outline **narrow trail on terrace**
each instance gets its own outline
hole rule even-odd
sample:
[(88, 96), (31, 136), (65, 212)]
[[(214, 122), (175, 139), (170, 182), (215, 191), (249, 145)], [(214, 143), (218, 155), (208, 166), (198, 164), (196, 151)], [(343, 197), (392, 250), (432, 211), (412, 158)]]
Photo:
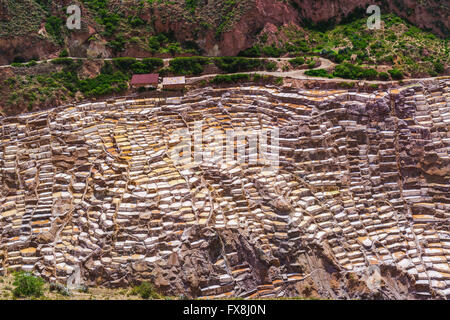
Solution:
[[(294, 79), (311, 80), (309, 79), (318, 80), (330, 80), (329, 78), (317, 77), (313, 77), (305, 75), (306, 70), (327, 69), (335, 66), (335, 63), (329, 60), (319, 57), (320, 65), (317, 67), (309, 69), (299, 69), (288, 71), (260, 71), (238, 72), (244, 74), (257, 74), (268, 75), (278, 77), (289, 77)], [(220, 74), (210, 74), (204, 75), (197, 77), (192, 77), (188, 79), (191, 81), (195, 81), (200, 80), (219, 75), (227, 75), (222, 73)], [(270, 58), (269, 60), (277, 61), (281, 60), (282, 61), (287, 61), (292, 58)]]
[[(79, 60), (103, 61), (111, 61), (117, 58), (97, 58), (75, 57), (67, 57), (68, 59)], [(256, 57), (258, 58), (250, 58), (253, 59), (257, 59), (264, 60), (262, 59), (273, 61), (288, 61), (293, 58), (289, 57), (278, 58), (270, 57), (265, 58), (261, 57)], [(40, 64), (53, 61), (53, 60), (62, 59), (58, 57), (59, 58), (54, 58), (43, 60), (39, 60), (35, 62), (38, 64)], [(169, 62), (178, 57), (173, 57), (175, 58), (163, 58), (164, 66), (168, 65)], [(0, 68), (5, 68), (14, 67), (10, 64), (8, 65), (0, 65)], [(125, 57), (128, 58), (133, 58), (139, 61), (141, 61), (146, 58)], [(319, 59), (324, 60), (325, 60), (333, 64), (331, 61), (321, 58)], [(217, 57), (210, 57), (205, 56), (205, 58), (219, 58)], [(116, 57), (119, 58), (126, 58), (124, 57)], [(28, 63), (29, 62), (24, 62), (24, 64)], [(148, 57), (151, 58), (153, 57)]]
[[(299, 69), (288, 71), (260, 71), (238, 72), (245, 74), (253, 74), (257, 73), (260, 74), (273, 76), (278, 77), (288, 77), (296, 79), (306, 79), (329, 80), (328, 78), (314, 77), (310, 77), (305, 75), (305, 71), (309, 70), (320, 69), (328, 69), (334, 67), (336, 64), (329, 60), (321, 57), (319, 57), (320, 65), (317, 67), (309, 69)], [(286, 62), (292, 59), (291, 57), (287, 57), (279, 58), (267, 57), (269, 58), (253, 58), (256, 59), (263, 59), (275, 62)], [(69, 57), (68, 58), (75, 60), (80, 60), (87, 61), (85, 60), (100, 61), (111, 61), (115, 58), (104, 58), (100, 59)], [(195, 81), (219, 75), (217, 72), (212, 74), (208, 74), (196, 77), (187, 78), (191, 81)], [(175, 58), (163, 58), (164, 67), (168, 67), (171, 60)], [(40, 64), (53, 61), (60, 58), (51, 59), (36, 61), (37, 64)], [(14, 66), (10, 65), (1, 65), (0, 69), (5, 68), (10, 68)], [(135, 58), (136, 60), (140, 61), (145, 58)], [(220, 73), (222, 75), (226, 75), (226, 73)], [(234, 73), (228, 73), (229, 75)]]
[[(317, 77), (309, 76), (304, 73), (308, 70), (323, 69), (328, 70), (335, 67), (336, 63), (322, 57), (318, 57), (320, 62), (320, 66), (309, 69), (299, 69), (288, 71), (259, 71), (237, 72), (243, 74), (257, 74), (289, 78), (300, 80), (313, 80), (322, 81), (345, 82), (356, 82), (363, 81), (367, 83), (391, 83), (391, 85), (397, 81), (390, 81), (368, 80), (361, 79), (355, 80), (350, 79)], [(236, 73), (213, 73), (195, 77), (190, 77), (186, 79), (191, 83), (219, 75), (230, 75)], [(116, 58), (89, 58), (67, 57), (71, 59), (78, 60), (107, 61), (111, 61)], [(447, 76), (437, 76), (439, 77), (417, 78), (406, 78), (402, 81), (412, 81), (431, 80), (449, 77)], [(255, 59), (264, 59), (275, 62), (288, 61), (292, 59), (292, 57), (277, 58), (269, 57), (267, 58), (252, 58)], [(164, 67), (169, 67), (169, 62), (176, 58), (163, 58)], [(36, 61), (37, 64), (40, 64), (56, 60), (61, 58), (53, 58), (51, 59)], [(0, 69), (14, 67), (11, 65), (0, 65)], [(136, 60), (140, 61), (146, 58), (135, 58)]]

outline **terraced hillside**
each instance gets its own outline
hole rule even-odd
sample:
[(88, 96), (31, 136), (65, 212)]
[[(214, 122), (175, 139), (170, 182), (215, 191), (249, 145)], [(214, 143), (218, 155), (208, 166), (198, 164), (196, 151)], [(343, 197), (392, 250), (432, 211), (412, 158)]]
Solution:
[[(448, 298), (450, 294), (450, 245), (448, 223), (450, 211), (450, 111), (449, 80), (433, 80), (371, 94), (344, 91), (311, 91), (284, 92), (272, 87), (242, 87), (193, 91), (180, 99), (120, 100), (74, 106), (1, 119), (0, 164), (0, 274), (12, 269), (22, 269), (74, 287), (81, 285), (123, 286), (146, 279), (166, 294), (196, 297), (269, 297), (314, 295), (329, 298)], [(275, 168), (264, 162), (238, 161), (227, 162), (208, 157), (177, 163), (171, 155), (188, 152), (190, 138), (178, 130), (188, 128), (192, 133), (199, 122), (207, 138), (203, 142), (203, 153), (217, 149), (215, 137), (225, 136), (228, 130), (257, 132), (278, 129), (280, 135), (270, 138), (271, 146), (278, 144), (279, 162)]]

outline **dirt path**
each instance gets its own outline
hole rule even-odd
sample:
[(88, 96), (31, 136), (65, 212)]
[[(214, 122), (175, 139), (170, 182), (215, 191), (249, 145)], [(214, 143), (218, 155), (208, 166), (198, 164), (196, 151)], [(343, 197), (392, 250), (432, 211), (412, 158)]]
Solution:
[[(75, 60), (81, 60), (86, 61), (84, 60), (101, 61), (111, 61), (116, 58), (90, 58), (66, 57)], [(266, 58), (251, 58), (254, 59), (265, 59), (271, 61), (277, 62), (282, 61), (288, 61), (293, 58), (277, 58), (270, 57)], [(168, 67), (171, 60), (175, 59), (173, 58), (166, 58), (162, 59), (164, 63), (164, 67)], [(43, 60), (36, 61), (37, 64), (41, 64), (46, 62), (50, 62), (54, 60), (61, 59), (59, 58), (55, 58), (51, 59)], [(321, 60), (322, 64), (325, 62), (333, 64), (332, 62), (326, 59), (320, 58), (319, 59)], [(7, 68), (14, 67), (11, 65), (0, 65), (0, 69), (3, 68)], [(146, 58), (133, 58), (139, 61), (141, 61)], [(132, 58), (134, 57), (129, 57)]]
[[(387, 83), (387, 81), (352, 80), (350, 79), (335, 78), (331, 79), (322, 77), (314, 77), (305, 75), (306, 70), (323, 69), (329, 69), (337, 65), (333, 62), (324, 58), (318, 56), (320, 64), (317, 68), (297, 70), (285, 71), (261, 71), (239, 72), (246, 74), (256, 74), (268, 75), (276, 77), (285, 77), (300, 80), (309, 80), (347, 82), (356, 82), (363, 81), (367, 83)], [(216, 76), (217, 74), (209, 74), (196, 77), (192, 77), (188, 78), (188, 82), (192, 83), (204, 79)], [(442, 78), (442, 75), (437, 77), (421, 78), (406, 78), (402, 81), (408, 81), (433, 80), (438, 78)], [(256, 59), (266, 59), (275, 62), (286, 62), (293, 58), (274, 58), (271, 57), (267, 58), (253, 58)], [(75, 60), (80, 59), (80, 60), (111, 61), (115, 58), (104, 58), (100, 59), (68, 57)], [(168, 67), (170, 62), (173, 58), (163, 58), (164, 67)], [(38, 64), (58, 59), (59, 58), (37, 61), (35, 62)], [(12, 67), (11, 65), (1, 65), (0, 69)], [(140, 61), (146, 58), (135, 58), (136, 60)], [(391, 81), (392, 83), (396, 81)]]
[[(260, 71), (238, 72), (241, 74), (255, 74), (268, 75), (278, 77), (288, 77), (296, 79), (320, 79), (331, 80), (327, 78), (323, 78), (306, 76), (305, 73), (307, 70), (320, 69), (327, 69), (336, 65), (331, 61), (323, 58), (319, 58), (320, 64), (318, 67), (310, 69), (306, 69), (286, 71)], [(194, 82), (212, 77), (219, 75), (220, 74), (208, 74), (200, 76), (188, 78), (189, 82)], [(268, 58), (268, 59), (276, 62), (283, 61), (287, 61), (292, 58)], [(221, 73), (221, 75), (227, 75), (222, 73)]]

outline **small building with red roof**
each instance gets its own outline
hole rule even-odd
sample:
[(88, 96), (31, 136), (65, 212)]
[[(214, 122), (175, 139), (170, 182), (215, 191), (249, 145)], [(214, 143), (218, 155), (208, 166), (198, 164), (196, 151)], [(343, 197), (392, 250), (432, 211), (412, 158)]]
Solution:
[(134, 75), (133, 75), (130, 83), (132, 87), (138, 88), (139, 87), (157, 87), (159, 82), (159, 74), (136, 74)]

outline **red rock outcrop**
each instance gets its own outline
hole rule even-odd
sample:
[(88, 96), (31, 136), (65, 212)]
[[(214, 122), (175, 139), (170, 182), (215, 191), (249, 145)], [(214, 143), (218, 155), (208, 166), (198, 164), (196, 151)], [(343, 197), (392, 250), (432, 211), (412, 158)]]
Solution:
[(58, 47), (50, 41), (33, 36), (23, 36), (21, 37), (8, 37), (4, 38), (0, 37), (0, 65), (8, 64), (12, 62), (14, 58), (22, 58), (26, 60), (37, 59), (43, 58), (54, 52), (58, 51)]
[(449, 9), (448, 2), (436, 0), (421, 1), (411, 0), (384, 1), (364, 0), (322, 0), (318, 1), (304, 0), (293, 0), (297, 5), (299, 9), (301, 18), (306, 18), (316, 23), (326, 21), (333, 19), (338, 22), (351, 13), (357, 8), (363, 8), (364, 10), (371, 5), (379, 5), (381, 8), (381, 14), (394, 13), (416, 25), (423, 28), (427, 28), (440, 35), (445, 35), (450, 30)]
[[(381, 14), (391, 13), (392, 12), (402, 17), (407, 19), (412, 23), (420, 27), (430, 29), (434, 32), (442, 36), (449, 33), (450, 23), (448, 19), (449, 9), (447, 5), (439, 1), (432, 0), (424, 4), (420, 4), (416, 1), (412, 0), (394, 1), (352, 0), (333, 0), (327, 1), (293, 0), (298, 9), (287, 3), (265, 0), (255, 0), (253, 8), (242, 17), (240, 21), (233, 26), (233, 29), (225, 33), (218, 44), (221, 54), (226, 55), (234, 55), (252, 45), (259, 30), (265, 29), (269, 23), (278, 26), (289, 24), (300, 25), (307, 20), (314, 23), (322, 23), (339, 22), (360, 7), (364, 11), (369, 5), (378, 4), (382, 9)], [(382, 5), (385, 2), (386, 6)]]
[(257, 35), (261, 29), (290, 24), (296, 24), (298, 21), (298, 14), (295, 9), (281, 2), (262, 0), (255, 0), (252, 9), (243, 16), (238, 23), (234, 25), (232, 30), (224, 33), (218, 45), (221, 55), (236, 55), (240, 51), (245, 49), (252, 45), (255, 40)]

